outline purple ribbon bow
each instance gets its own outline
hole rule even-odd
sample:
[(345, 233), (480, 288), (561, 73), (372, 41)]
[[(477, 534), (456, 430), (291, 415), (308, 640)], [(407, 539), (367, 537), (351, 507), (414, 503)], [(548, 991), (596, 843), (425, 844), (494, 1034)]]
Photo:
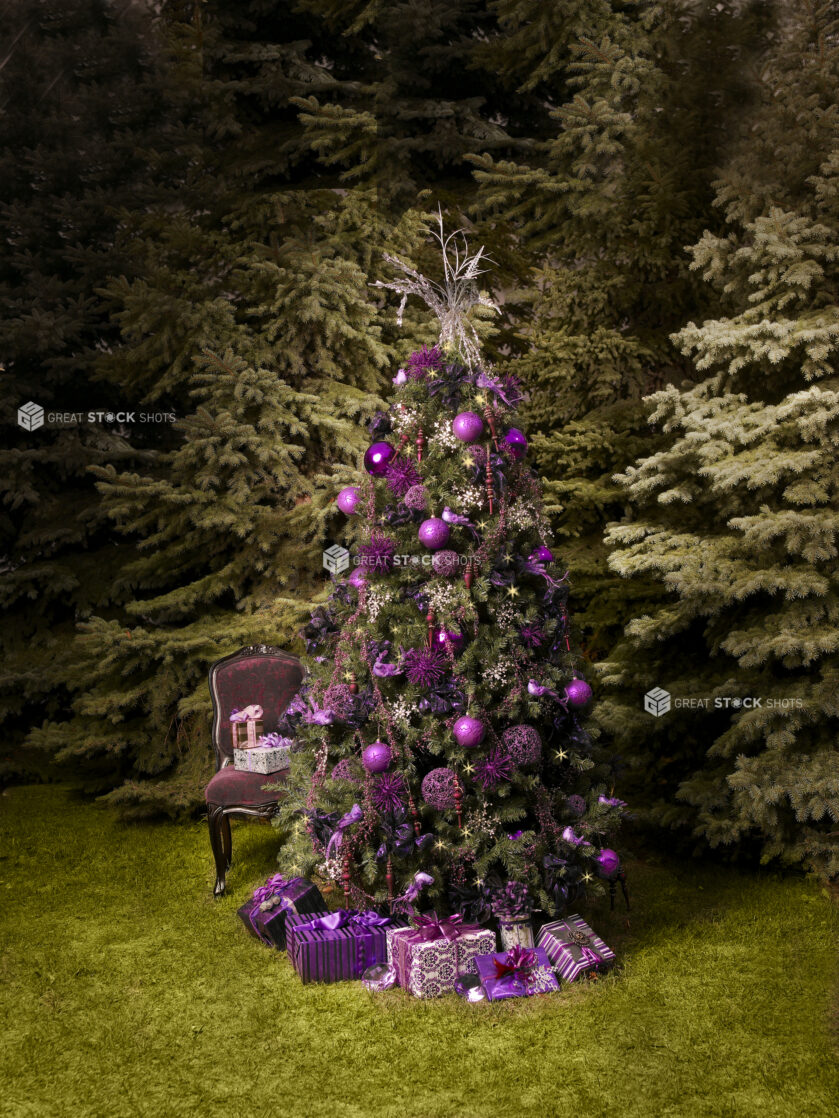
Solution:
[(229, 721), (237, 723), (259, 720), (263, 718), (263, 708), (257, 704), (253, 704), (241, 710), (234, 708), (229, 715)]
[(279, 895), (291, 882), (281, 874), (275, 874), (262, 886), (255, 888), (253, 895), (253, 903), (258, 905)]
[(468, 925), (462, 923), (462, 917), (458, 913), (440, 920), (434, 912), (428, 915), (418, 914), (414, 917), (415, 927), (406, 938), (406, 942), (411, 943), (427, 942), (443, 938), (449, 942), (453, 942), (465, 934), (482, 930), (478, 925)]
[(359, 805), (356, 803), (349, 812), (344, 815), (337, 823), (335, 830), (329, 840), (326, 850), (326, 857), (331, 858), (336, 855), (341, 845), (344, 829), (353, 824), (360, 821), (363, 817), (363, 812)]
[(360, 928), (374, 928), (387, 926), (393, 921), (391, 916), (381, 916), (371, 911), (359, 912), (355, 910), (346, 910), (340, 909), (322, 916), (316, 917), (307, 923), (296, 926), (295, 932), (302, 931), (335, 931), (348, 926), (352, 926)]
[(520, 945), (516, 945), (507, 952), (503, 960), (495, 959), (496, 979), (506, 979), (512, 981), (521, 980), (528, 984), (534, 978), (533, 972), (537, 964), (537, 956), (535, 950), (524, 948)]

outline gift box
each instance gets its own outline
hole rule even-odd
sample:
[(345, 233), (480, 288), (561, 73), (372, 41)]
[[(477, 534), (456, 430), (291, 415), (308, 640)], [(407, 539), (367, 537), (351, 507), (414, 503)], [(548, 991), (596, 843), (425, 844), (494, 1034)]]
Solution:
[(532, 924), (529, 916), (507, 916), (499, 913), (498, 918), (500, 941), (502, 950), (507, 951), (516, 946), (531, 949), (535, 947)]
[(254, 748), (234, 748), (234, 768), (238, 771), (242, 771), (268, 774), (289, 768), (291, 739), (282, 739), (277, 735), (269, 735), (258, 740)]
[(435, 997), (452, 990), (459, 974), (476, 973), (475, 957), (492, 953), (496, 946), (496, 937), (492, 930), (473, 925), (463, 925), (459, 915), (438, 920), (434, 913), (429, 916), (415, 915), (415, 927), (388, 931), (388, 962), (395, 970), (399, 985), (418, 997)]
[(489, 1001), (512, 997), (519, 997), (559, 991), (559, 984), (544, 948), (528, 949), (517, 946), (508, 951), (478, 956), (475, 961), (477, 972)]
[(585, 972), (601, 973), (609, 969), (615, 961), (615, 954), (578, 914), (543, 925), (538, 936), (537, 945), (545, 950), (551, 962), (563, 979), (570, 982)]
[(250, 901), (238, 909), (238, 913), (249, 932), (268, 945), (283, 950), (286, 946), (286, 922), (289, 915), (319, 913), (326, 912), (326, 905), (316, 885), (301, 877), (287, 878), (278, 873), (267, 880), (265, 885), (256, 889)]
[(406, 926), (407, 920), (400, 916), (381, 916), (371, 911), (339, 910), (314, 916), (290, 915), (286, 923), (289, 958), (303, 983), (319, 982), (330, 983), (361, 978), (368, 967), (385, 962), (387, 957), (386, 930)]
[(264, 724), (262, 707), (254, 704), (240, 710), (234, 707), (229, 716), (231, 727), (233, 749), (239, 749), (256, 748), (258, 741), (263, 735)]

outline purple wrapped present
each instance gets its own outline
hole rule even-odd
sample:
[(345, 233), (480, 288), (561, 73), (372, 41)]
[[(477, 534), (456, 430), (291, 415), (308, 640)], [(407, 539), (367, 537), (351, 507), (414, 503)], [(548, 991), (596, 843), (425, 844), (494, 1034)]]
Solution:
[(538, 947), (543, 948), (562, 979), (571, 983), (582, 973), (593, 971), (599, 974), (609, 969), (615, 961), (615, 954), (578, 914), (574, 914), (562, 919), (546, 924), (540, 930), (537, 941)]
[(495, 954), (478, 956), (475, 960), (478, 976), (489, 1001), (526, 996), (559, 991), (559, 984), (544, 948), (530, 949), (516, 945), (508, 951)]
[(386, 929), (404, 926), (407, 922), (403, 916), (381, 916), (372, 911), (338, 910), (316, 916), (290, 915), (287, 921), (288, 948), (289, 958), (303, 983), (318, 982), (330, 983), (346, 980), (360, 979), (368, 967), (385, 961), (387, 956)]
[(459, 914), (441, 919), (433, 913), (429, 915), (418, 914), (414, 917), (415, 927), (388, 932), (388, 960), (395, 969), (399, 985), (418, 997), (434, 997), (451, 991), (459, 974), (476, 973), (475, 958), (493, 952), (496, 946), (495, 932), (477, 925), (463, 924)]
[(282, 950), (286, 948), (286, 921), (289, 915), (317, 913), (326, 911), (326, 905), (318, 889), (313, 883), (302, 877), (286, 878), (281, 874), (275, 874), (265, 884), (256, 889), (251, 900), (238, 909), (238, 914), (249, 931), (263, 942)]

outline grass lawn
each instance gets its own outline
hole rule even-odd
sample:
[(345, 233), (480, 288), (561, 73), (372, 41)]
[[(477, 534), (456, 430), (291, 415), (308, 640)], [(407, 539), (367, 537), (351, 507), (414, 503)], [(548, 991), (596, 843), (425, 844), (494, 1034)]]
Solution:
[(422, 1002), (396, 990), (373, 998), (357, 983), (302, 987), (286, 959), (249, 938), (235, 915), (236, 906), (274, 869), (275, 833), (269, 828), (233, 824), (235, 861), (226, 898), (214, 902), (206, 824), (121, 826), (106, 812), (54, 787), (24, 787), (0, 796), (0, 1114), (14, 1118), (79, 1116), (280, 1115), (290, 1118), (610, 1118), (835, 1116), (839, 1110), (839, 1066), (831, 1023), (836, 975), (837, 911), (814, 884), (767, 874), (752, 876), (703, 865), (630, 864), (634, 903), (630, 929), (604, 906), (587, 910), (594, 927), (619, 950), (620, 971), (602, 982), (564, 989), (559, 996), (468, 1006), (454, 997)]

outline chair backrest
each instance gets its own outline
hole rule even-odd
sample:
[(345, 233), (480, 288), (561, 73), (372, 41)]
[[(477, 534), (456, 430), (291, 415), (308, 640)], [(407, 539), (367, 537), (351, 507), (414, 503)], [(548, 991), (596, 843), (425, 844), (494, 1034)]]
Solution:
[(218, 768), (233, 755), (232, 728), (228, 718), (232, 710), (258, 703), (263, 709), (264, 733), (276, 731), (281, 716), (298, 691), (305, 675), (305, 668), (295, 656), (269, 645), (256, 645), (246, 647), (214, 663), (209, 671), (209, 684), (213, 707), (212, 739)]

